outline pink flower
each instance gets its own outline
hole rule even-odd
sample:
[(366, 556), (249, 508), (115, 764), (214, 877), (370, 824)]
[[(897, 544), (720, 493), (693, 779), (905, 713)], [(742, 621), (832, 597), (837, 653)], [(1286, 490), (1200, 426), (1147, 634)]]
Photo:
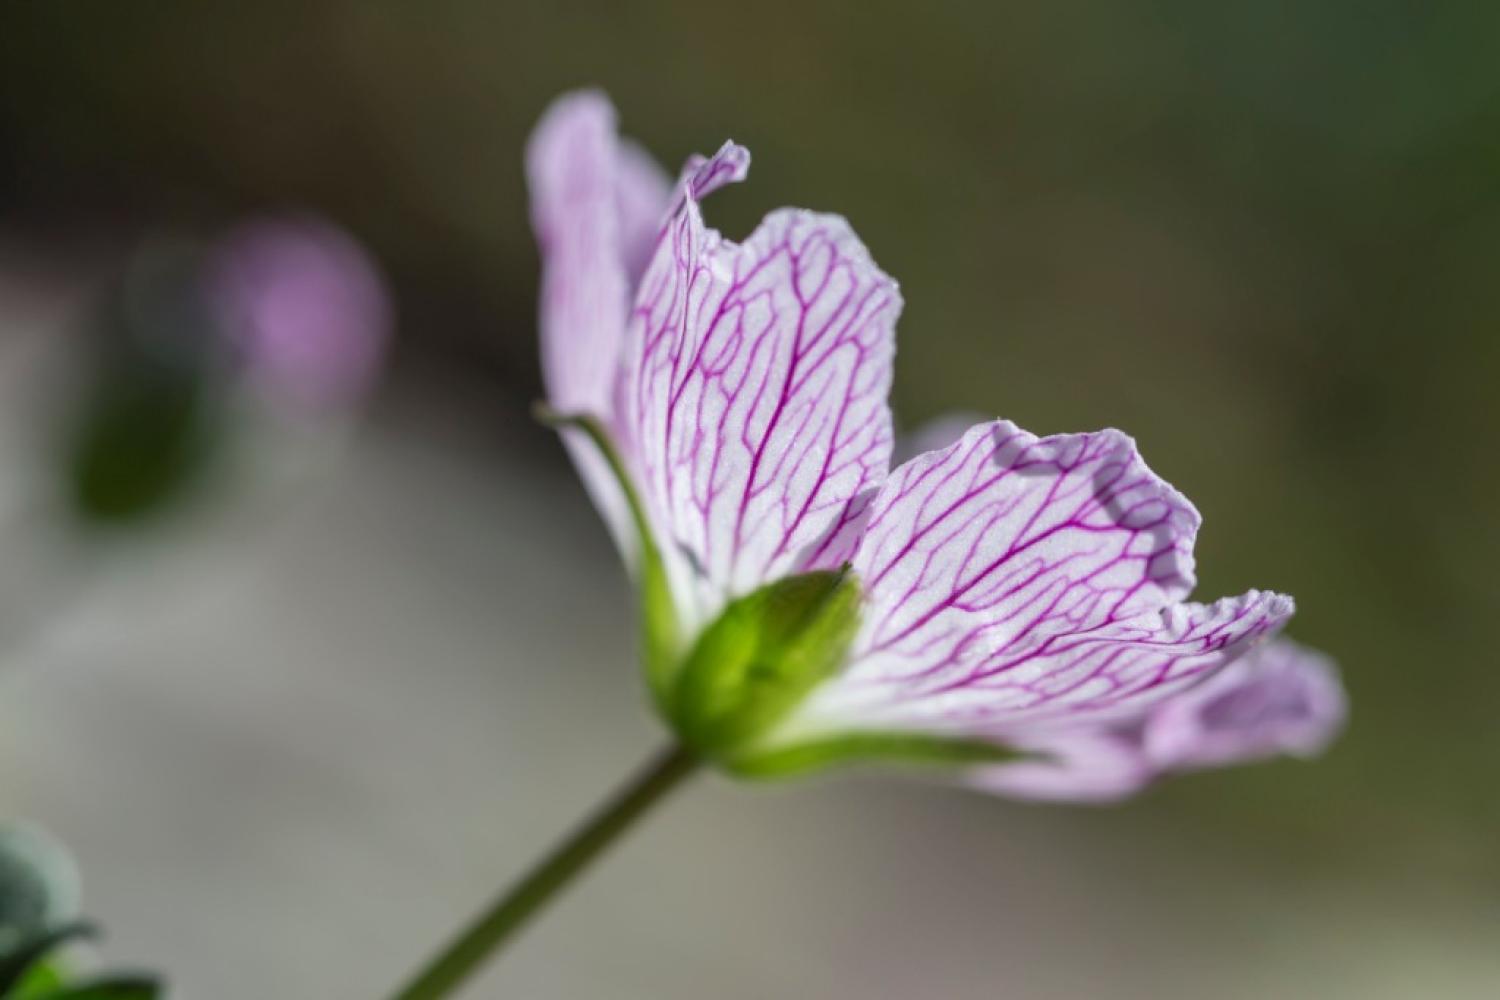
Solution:
[(350, 236), (328, 223), (311, 217), (255, 220), (232, 231), (213, 248), (209, 269), (210, 289), (251, 378), (275, 400), (302, 412), (346, 408), (365, 394), (377, 378), (392, 327), (392, 308), (375, 263)]
[(1293, 612), (1291, 599), (1259, 590), (1208, 605), (1189, 603), (1198, 511), (1145, 465), (1130, 438), (1117, 431), (1038, 438), (1004, 421), (977, 424), (953, 443), (890, 468), (894, 438), (888, 401), (900, 294), (842, 217), (794, 209), (775, 210), (742, 244), (726, 240), (702, 221), (702, 199), (748, 173), (749, 153), (730, 142), (711, 158), (691, 158), (671, 193), (615, 135), (612, 109), (600, 94), (564, 96), (545, 116), (527, 150), (536, 226), (543, 257), (542, 338), (549, 403), (568, 415), (569, 450), (642, 582), (649, 676), (661, 711), (690, 745), (741, 773), (783, 773), (854, 757), (958, 761), (981, 787), (996, 764), (1061, 728), (1123, 724), (1215, 673), (1281, 627)]

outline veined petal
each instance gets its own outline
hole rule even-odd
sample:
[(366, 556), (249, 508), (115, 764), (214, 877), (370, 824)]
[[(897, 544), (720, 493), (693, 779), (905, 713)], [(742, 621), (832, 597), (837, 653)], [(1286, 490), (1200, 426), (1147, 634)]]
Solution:
[(1207, 606), (1178, 604), (1194, 584), (1191, 546), (1200, 520), (1190, 503), (1148, 469), (1128, 437), (1115, 431), (1039, 439), (1003, 421), (973, 428), (951, 447), (916, 458), (897, 469), (878, 493), (852, 567), (866, 586), (865, 622), (844, 672), (814, 693), (796, 720), (800, 728), (908, 726), (940, 732), (1016, 737), (1033, 725), (1130, 715), (1240, 654), (1257, 638), (1279, 627), (1292, 612), (1290, 599), (1258, 591)]
[[(897, 657), (856, 659), (846, 673), (815, 692), (803, 712), (823, 724), (868, 728), (900, 726), (950, 734), (980, 735), (1023, 746), (1032, 727), (1050, 728), (1064, 721), (1077, 724), (1128, 719), (1247, 652), (1259, 640), (1281, 628), (1293, 612), (1293, 603), (1282, 595), (1253, 591), (1209, 605), (1178, 604), (1090, 629), (1028, 640), (1013, 648), (988, 649), (983, 622), (972, 622), (966, 638), (984, 653), (940, 668), (914, 655), (903, 665)], [(877, 676), (870, 666), (890, 671)]]
[(1150, 707), (1143, 718), (1037, 732), (1020, 741), (1035, 757), (972, 769), (965, 778), (972, 787), (1020, 798), (1083, 803), (1116, 801), (1169, 774), (1253, 761), (1281, 754), (1309, 757), (1323, 750), (1341, 727), (1346, 714), (1346, 701), (1331, 659), (1279, 636), (1259, 645), (1199, 683)]
[(532, 219), (542, 258), (540, 317), (543, 372), (550, 405), (562, 412), (583, 412), (607, 420), (629, 301), (621, 242), (618, 148), (614, 110), (602, 93), (582, 92), (559, 97), (542, 117), (528, 144), (526, 160), (532, 199)]
[[(700, 203), (710, 194), (729, 184), (741, 182), (747, 178), (751, 160), (750, 150), (730, 140), (725, 142), (711, 158), (696, 153), (688, 158), (683, 168), (679, 181), (681, 195)], [(680, 206), (674, 203), (674, 210)]]
[[(665, 177), (644, 152), (618, 140), (613, 107), (601, 93), (582, 92), (561, 96), (546, 112), (529, 141), (525, 160), (532, 197), (532, 218), (543, 261), (540, 306), (541, 360), (549, 404), (560, 413), (589, 414), (611, 428), (625, 328), (633, 285), (656, 239), (671, 194)], [(604, 461), (576, 430), (563, 430), (563, 438), (585, 484), (626, 558), (633, 558), (636, 547), (623, 494)]]
[(712, 159), (690, 166), (679, 191), (680, 205), (645, 276), (632, 319), (621, 410), (668, 556), (675, 560), (674, 582), (689, 617), (706, 622), (727, 600), (783, 576), (841, 565), (852, 554), (862, 512), (889, 465), (892, 424), (887, 404), (896, 318), (902, 304), (895, 283), (879, 270), (843, 218), (785, 209), (771, 214), (742, 246), (725, 240), (703, 224), (698, 200), (711, 189), (742, 176), (748, 154), (729, 144)]
[(1265, 643), (1200, 684), (1167, 701), (1154, 711), (1144, 731), (1144, 747), (1154, 764), (1162, 769), (1187, 770), (1244, 762), (1285, 753), (1307, 757), (1321, 752), (1343, 725), (1347, 705), (1335, 664), (1326, 656), (1281, 637)]

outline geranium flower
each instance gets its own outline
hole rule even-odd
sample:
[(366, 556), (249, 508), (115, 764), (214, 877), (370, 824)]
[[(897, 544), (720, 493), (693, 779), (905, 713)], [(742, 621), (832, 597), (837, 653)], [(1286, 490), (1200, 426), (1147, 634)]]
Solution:
[(1145, 465), (1131, 439), (1116, 430), (1039, 438), (1003, 420), (977, 424), (944, 449), (926, 451), (891, 469), (893, 434), (888, 404), (900, 294), (842, 217), (794, 209), (776, 210), (740, 245), (704, 224), (700, 203), (714, 190), (747, 175), (750, 154), (731, 141), (710, 158), (692, 158), (675, 185), (615, 133), (613, 110), (601, 95), (564, 96), (543, 118), (527, 151), (534, 221), (543, 256), (542, 351), (548, 400), (586, 484), (641, 582), (647, 676), (658, 707), (686, 745), (736, 773), (772, 776), (857, 758), (945, 761), (979, 787), (991, 787), (1017, 754), (1053, 753), (1052, 734), (1134, 724), (1159, 702), (1206, 679), (1279, 629), (1292, 614), (1292, 599), (1260, 590), (1208, 604), (1189, 603), (1198, 511)]

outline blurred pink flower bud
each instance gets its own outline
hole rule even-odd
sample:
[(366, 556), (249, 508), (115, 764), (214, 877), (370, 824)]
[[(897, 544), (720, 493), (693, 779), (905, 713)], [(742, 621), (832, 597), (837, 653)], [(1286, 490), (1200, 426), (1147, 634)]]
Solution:
[(253, 220), (229, 232), (212, 249), (208, 272), (209, 290), (224, 313), (230, 337), (254, 383), (277, 403), (298, 411), (323, 411), (348, 407), (368, 393), (377, 378), (393, 323), (393, 310), (383, 281), (373, 260), (353, 238), (329, 222), (310, 217)]

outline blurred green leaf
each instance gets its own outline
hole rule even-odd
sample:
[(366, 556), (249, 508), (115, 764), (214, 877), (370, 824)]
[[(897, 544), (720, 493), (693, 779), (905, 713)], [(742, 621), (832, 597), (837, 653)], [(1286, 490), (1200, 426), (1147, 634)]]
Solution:
[(87, 521), (128, 524), (170, 508), (199, 481), (222, 438), (226, 342), (202, 286), (201, 264), (192, 248), (146, 248), (137, 252), (124, 278), (96, 319), (94, 372), (69, 444), (67, 474), (76, 511)]
[(160, 511), (182, 497), (205, 465), (214, 433), (202, 389), (186, 380), (125, 380), (102, 388), (81, 424), (73, 446), (71, 478), (74, 501), (84, 519), (108, 522), (127, 522)]
[(44, 1000), (63, 987), (66, 981), (66, 974), (62, 963), (55, 958), (50, 958), (33, 964), (11, 992), (5, 995), (6, 1000)]
[(41, 830), (22, 824), (0, 825), (0, 956), (46, 930), (75, 916), (78, 895), (77, 876), (72, 859), (65, 848)]
[(163, 988), (157, 979), (144, 976), (116, 976), (69, 987), (48, 995), (40, 1000), (152, 1000), (163, 995)]
[(56, 928), (39, 934), (21, 944), (13, 950), (0, 957), (0, 996), (3, 996), (18, 985), (33, 967), (61, 945), (76, 939), (97, 936), (97, 930), (93, 925), (80, 922)]

